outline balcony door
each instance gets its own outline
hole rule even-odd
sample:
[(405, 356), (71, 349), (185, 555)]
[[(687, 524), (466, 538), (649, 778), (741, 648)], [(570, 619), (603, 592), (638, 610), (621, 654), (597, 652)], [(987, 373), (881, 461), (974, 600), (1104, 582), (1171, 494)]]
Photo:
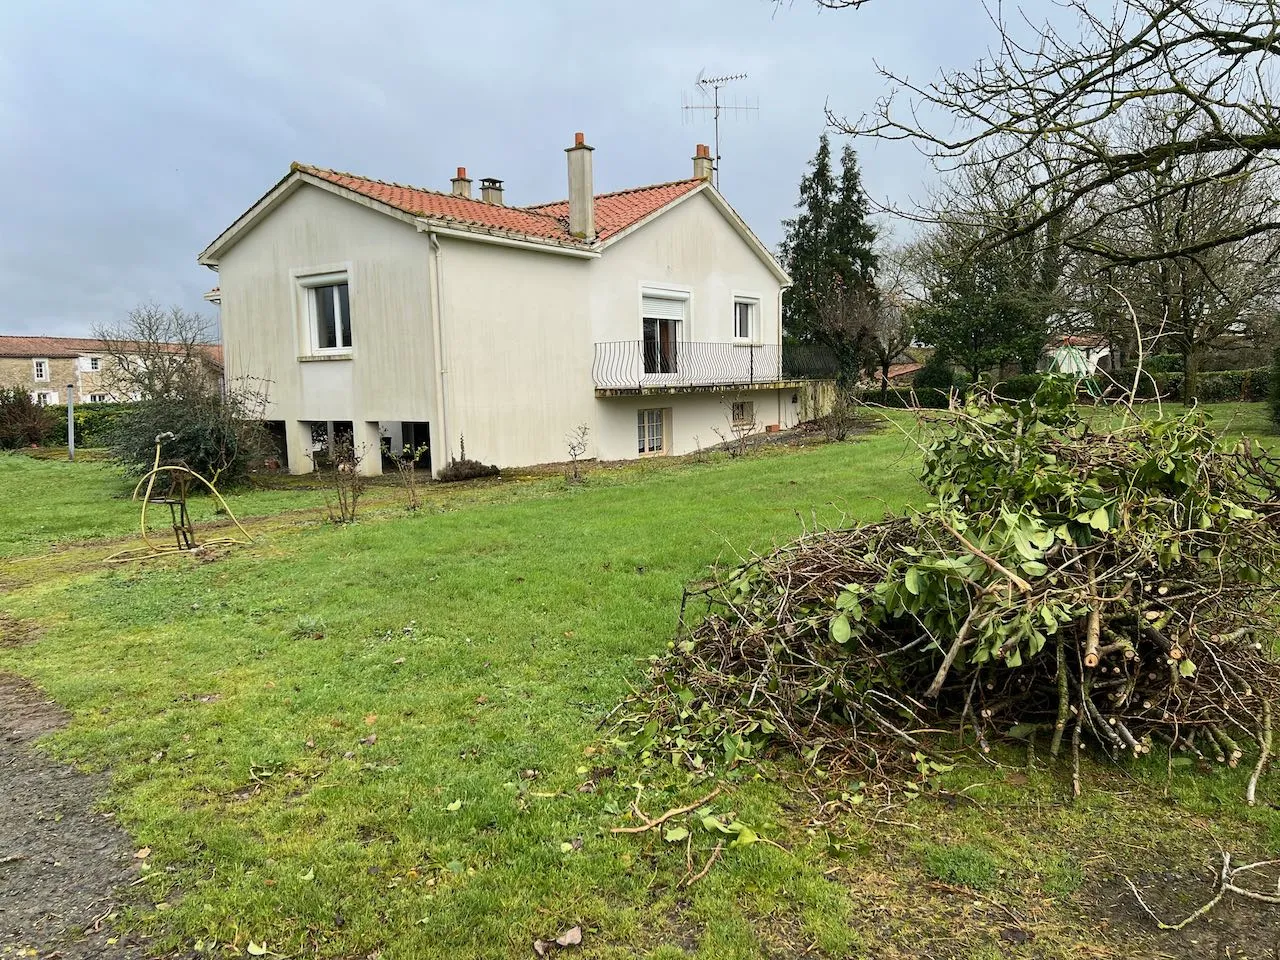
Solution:
[(642, 299), (642, 325), (643, 333), (642, 348), (645, 376), (663, 379), (679, 375), (680, 343), (683, 338), (687, 300), (645, 294)]

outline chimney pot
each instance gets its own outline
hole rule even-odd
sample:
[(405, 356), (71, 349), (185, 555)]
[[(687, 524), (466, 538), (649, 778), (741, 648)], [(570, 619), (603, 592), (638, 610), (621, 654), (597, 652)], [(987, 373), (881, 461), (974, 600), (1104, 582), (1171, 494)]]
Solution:
[(589, 242), (596, 238), (594, 211), (592, 148), (586, 144), (583, 132), (577, 132), (575, 136), (574, 146), (566, 149), (568, 164), (569, 227), (571, 235)]
[(459, 166), (457, 169), (456, 175), (451, 181), (453, 195), (469, 199), (472, 197), (471, 189), (472, 182), (467, 176), (465, 167)]
[(714, 169), (714, 161), (710, 154), (709, 146), (705, 144), (697, 144), (693, 160), (694, 168), (693, 175), (695, 179), (711, 181)]
[(496, 178), (481, 178), (481, 199), (485, 202), (500, 206), (503, 205), (503, 181)]

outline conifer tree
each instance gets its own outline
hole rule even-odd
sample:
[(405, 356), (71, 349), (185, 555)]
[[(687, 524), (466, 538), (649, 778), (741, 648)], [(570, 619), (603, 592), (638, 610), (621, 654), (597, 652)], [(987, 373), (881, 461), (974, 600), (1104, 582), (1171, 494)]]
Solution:
[(824, 132), (807, 173), (801, 178), (797, 215), (783, 224), (786, 231), (781, 256), (794, 284), (784, 293), (783, 312), (784, 334), (789, 343), (818, 345), (833, 354), (843, 380), (855, 379), (862, 362), (877, 301), (875, 282), (877, 259), (872, 247), (876, 236), (875, 226), (868, 220), (868, 205), (855, 152), (848, 144), (841, 151), (839, 180), (832, 171), (830, 139)]

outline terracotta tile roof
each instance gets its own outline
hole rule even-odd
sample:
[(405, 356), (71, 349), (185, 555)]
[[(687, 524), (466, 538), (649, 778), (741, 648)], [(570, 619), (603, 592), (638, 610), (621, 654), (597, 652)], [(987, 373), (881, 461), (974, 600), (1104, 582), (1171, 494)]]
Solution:
[(917, 363), (904, 363), (890, 366), (888, 372), (888, 378), (892, 380), (914, 374), (923, 368), (923, 364)]
[[(605, 240), (636, 223), (704, 183), (702, 179), (691, 179), (636, 188), (595, 196), (595, 216), (598, 239)], [(567, 200), (530, 207), (526, 209), (555, 217), (564, 224), (566, 234), (569, 211)]]
[[(568, 232), (568, 200), (528, 207), (504, 206), (442, 192), (376, 180), (342, 172), (295, 163), (293, 169), (378, 201), (414, 216), (507, 232), (569, 245), (589, 246)], [(655, 212), (705, 182), (694, 179), (637, 188), (595, 197), (598, 240), (604, 240)]]
[[(82, 338), (0, 335), (0, 357), (19, 358), (75, 358), (83, 355), (107, 353), (102, 340), (94, 338)], [(201, 348), (210, 361), (218, 366), (222, 366), (222, 347), (218, 344), (208, 344)], [(175, 350), (180, 349), (179, 344), (172, 344)]]
[(0, 357), (61, 358), (76, 357), (84, 354), (104, 352), (102, 341), (94, 338), (79, 338), (28, 336), (14, 336), (2, 335), (0, 339)]

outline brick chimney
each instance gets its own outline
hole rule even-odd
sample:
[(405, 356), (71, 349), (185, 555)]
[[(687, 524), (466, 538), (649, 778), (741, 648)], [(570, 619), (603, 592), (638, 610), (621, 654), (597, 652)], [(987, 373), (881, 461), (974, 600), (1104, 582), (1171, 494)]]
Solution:
[(500, 206), (503, 206), (503, 181), (496, 178), (482, 178), (480, 182), (481, 188), (481, 199), (485, 202)]
[(697, 144), (695, 154), (693, 158), (694, 168), (693, 178), (709, 181), (712, 179), (714, 164), (710, 152), (709, 146), (705, 144)]
[(472, 183), (471, 179), (467, 177), (466, 168), (461, 166), (457, 168), (457, 174), (451, 181), (453, 195), (470, 199), (472, 195), (471, 190)]
[(566, 149), (568, 161), (568, 187), (569, 229), (572, 236), (592, 242), (596, 237), (594, 212), (593, 175), (592, 156), (594, 148), (586, 144), (583, 132), (576, 132), (574, 146)]

